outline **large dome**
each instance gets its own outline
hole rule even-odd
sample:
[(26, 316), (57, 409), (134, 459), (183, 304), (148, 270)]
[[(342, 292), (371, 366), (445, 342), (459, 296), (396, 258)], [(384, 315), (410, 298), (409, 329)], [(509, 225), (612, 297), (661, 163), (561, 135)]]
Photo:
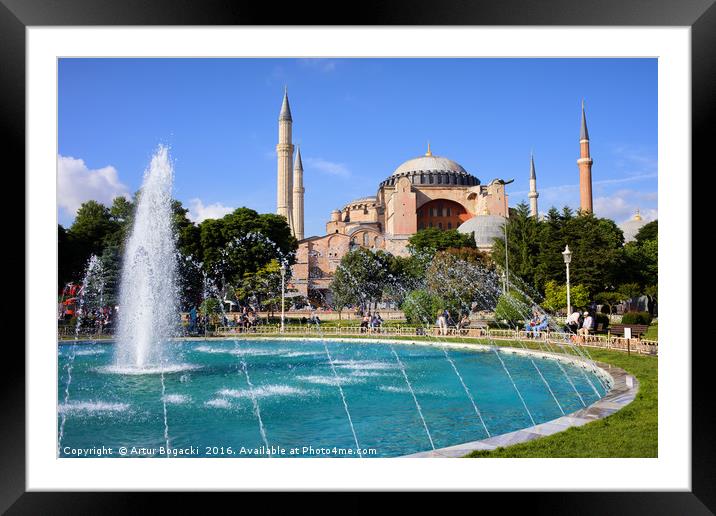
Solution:
[(429, 150), (425, 155), (405, 161), (379, 186), (393, 186), (402, 177), (407, 177), (412, 184), (429, 186), (434, 185), (476, 186), (480, 184), (479, 179), (469, 173), (459, 164), (451, 159), (433, 155)]
[(461, 174), (467, 174), (464, 168), (453, 160), (443, 157), (430, 155), (426, 155), (411, 159), (403, 163), (394, 171), (392, 175), (401, 175), (413, 172), (427, 172), (431, 171), (438, 172), (455, 172)]

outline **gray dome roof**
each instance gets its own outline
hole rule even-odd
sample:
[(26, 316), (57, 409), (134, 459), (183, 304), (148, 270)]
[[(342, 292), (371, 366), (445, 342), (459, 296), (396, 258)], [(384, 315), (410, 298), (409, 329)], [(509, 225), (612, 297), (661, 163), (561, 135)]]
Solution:
[(412, 172), (426, 172), (430, 171), (443, 172), (455, 172), (461, 174), (468, 174), (462, 166), (450, 159), (437, 156), (427, 155), (411, 159), (403, 163), (394, 171), (392, 175), (403, 175)]
[(477, 215), (467, 220), (457, 228), (457, 232), (468, 234), (474, 232), (474, 236), (476, 244), (479, 248), (491, 248), (495, 238), (504, 238), (504, 231), (503, 227), (507, 220), (506, 218), (499, 215)]
[(467, 172), (461, 165), (450, 159), (429, 154), (411, 159), (401, 164), (387, 179), (380, 183), (379, 187), (395, 185), (401, 177), (407, 177), (413, 185), (444, 185), (467, 186), (475, 186), (480, 184), (479, 179)]
[(623, 231), (625, 242), (627, 242), (635, 240), (636, 235), (641, 228), (649, 222), (645, 220), (644, 221), (638, 211), (633, 218), (620, 224), (619, 227)]

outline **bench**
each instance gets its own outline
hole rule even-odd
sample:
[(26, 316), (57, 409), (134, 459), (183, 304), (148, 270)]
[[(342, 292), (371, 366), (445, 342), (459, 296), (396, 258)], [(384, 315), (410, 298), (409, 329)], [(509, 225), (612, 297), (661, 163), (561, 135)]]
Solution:
[(623, 337), (625, 328), (630, 328), (631, 330), (632, 338), (639, 338), (646, 333), (649, 325), (637, 324), (613, 324), (610, 328), (610, 333), (611, 335)]

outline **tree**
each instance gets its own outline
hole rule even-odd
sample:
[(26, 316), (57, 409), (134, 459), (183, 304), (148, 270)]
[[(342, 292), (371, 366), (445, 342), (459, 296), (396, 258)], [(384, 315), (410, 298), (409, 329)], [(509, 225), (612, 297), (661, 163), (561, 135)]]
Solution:
[[(542, 304), (543, 307), (552, 312), (563, 309), (567, 310), (567, 288), (566, 284), (559, 284), (553, 280), (549, 280), (545, 286), (545, 298)], [(589, 294), (587, 290), (582, 284), (570, 285), (570, 303), (572, 307), (583, 307), (587, 305), (589, 301)]]
[(359, 248), (344, 255), (334, 275), (330, 288), (334, 295), (337, 293), (342, 307), (351, 304), (360, 306), (364, 309), (368, 308), (371, 304), (380, 300), (387, 284), (389, 255), (382, 251), (373, 252), (364, 248)]
[(199, 224), (199, 242), (193, 245), (200, 246), (202, 261), (207, 272), (215, 281), (233, 284), (240, 282), (246, 273), (254, 272), (274, 259), (284, 260), (288, 266), (293, 262), (293, 256), (297, 246), (297, 241), (292, 235), (285, 218), (274, 214), (259, 214), (250, 208), (239, 208), (220, 219), (208, 219)]
[(259, 308), (268, 308), (271, 313), (277, 310), (281, 301), (281, 279), (280, 264), (277, 259), (273, 259), (267, 264), (261, 267), (256, 272), (245, 272), (242, 280), (234, 289), (236, 299), (241, 302), (247, 303), (253, 300)]
[(496, 301), (492, 293), (498, 280), (493, 271), (487, 265), (491, 263), (486, 255), (477, 249), (465, 248), (463, 249), (449, 249), (437, 252), (433, 258), (426, 272), (426, 281), (428, 292), (445, 301), (455, 312), (470, 312), (475, 303), (479, 309), (493, 309)]
[(418, 324), (432, 325), (436, 318), (437, 313), (442, 311), (445, 307), (444, 301), (437, 296), (424, 290), (414, 290), (407, 295), (401, 305), (401, 309), (404, 313), (409, 323)]
[(639, 283), (635, 282), (621, 284), (618, 288), (618, 291), (624, 300), (632, 299), (638, 297), (644, 293), (644, 289)]
[(571, 283), (583, 285), (590, 294), (611, 289), (617, 284), (624, 263), (623, 254), (623, 233), (611, 219), (598, 218), (590, 213), (583, 213), (566, 221), (563, 232), (565, 241), (569, 246), (572, 253), (572, 261), (570, 265)]
[(523, 294), (516, 290), (511, 290), (500, 296), (495, 311), (495, 320), (502, 322), (506, 322), (511, 326), (515, 326), (525, 319), (530, 317), (532, 305), (529, 299)]
[(400, 305), (410, 292), (423, 286), (425, 279), (425, 272), (429, 262), (426, 254), (412, 255), (407, 257), (395, 256), (387, 253), (387, 261), (388, 273), (386, 279), (384, 293), (384, 297)]
[(594, 296), (594, 300), (598, 303), (607, 306), (609, 315), (614, 312), (614, 306), (621, 302), (623, 300), (623, 296), (618, 292), (609, 291), (611, 292), (603, 292), (599, 293)]
[(470, 247), (475, 248), (476, 244), (474, 238), (471, 234), (465, 234), (461, 233), (456, 230), (443, 230), (436, 228), (428, 228), (419, 231), (410, 237), (408, 241), (408, 249), (411, 254), (417, 254), (424, 253), (433, 254), (437, 251), (444, 250), (448, 248), (461, 248)]
[(658, 220), (653, 221), (648, 223), (641, 227), (635, 236), (635, 240), (640, 244), (644, 243), (645, 241), (652, 240), (658, 240)]
[[(536, 267), (541, 244), (539, 236), (539, 223), (535, 218), (530, 216), (529, 207), (524, 203), (519, 203), (516, 208), (510, 209), (510, 216), (507, 220), (507, 253), (509, 272), (510, 276), (516, 276), (528, 283), (534, 284)], [(505, 263), (505, 243), (503, 239), (496, 239), (493, 245), (492, 252), (493, 260), (503, 268)]]

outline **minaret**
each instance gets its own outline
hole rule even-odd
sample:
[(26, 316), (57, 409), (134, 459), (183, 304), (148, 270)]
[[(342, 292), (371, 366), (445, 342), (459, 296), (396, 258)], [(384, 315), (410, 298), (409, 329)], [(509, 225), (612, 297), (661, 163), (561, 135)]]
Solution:
[(584, 106), (584, 101), (582, 101), (581, 130), (580, 128), (580, 157), (577, 161), (580, 178), (580, 211), (590, 213), (593, 211), (592, 197), (592, 185), (591, 170), (593, 161), (590, 156), (589, 137), (587, 129), (586, 118)]
[(297, 150), (293, 170), (293, 212), (294, 234), (295, 238), (300, 241), (304, 238), (304, 195), (305, 189), (303, 186), (303, 169), (300, 151), (300, 146)]
[(531, 154), (530, 171), (529, 186), (530, 190), (528, 194), (530, 205), (530, 215), (536, 219), (538, 218), (538, 204), (537, 199), (539, 195), (536, 188), (536, 177), (534, 161), (533, 154)]
[(293, 187), (293, 175), (292, 168), (294, 147), (292, 143), (292, 119), (286, 87), (279, 117), (279, 137), (276, 149), (278, 166), (277, 169), (277, 214), (286, 218), (292, 233), (295, 235), (295, 231), (293, 223), (292, 205)]

